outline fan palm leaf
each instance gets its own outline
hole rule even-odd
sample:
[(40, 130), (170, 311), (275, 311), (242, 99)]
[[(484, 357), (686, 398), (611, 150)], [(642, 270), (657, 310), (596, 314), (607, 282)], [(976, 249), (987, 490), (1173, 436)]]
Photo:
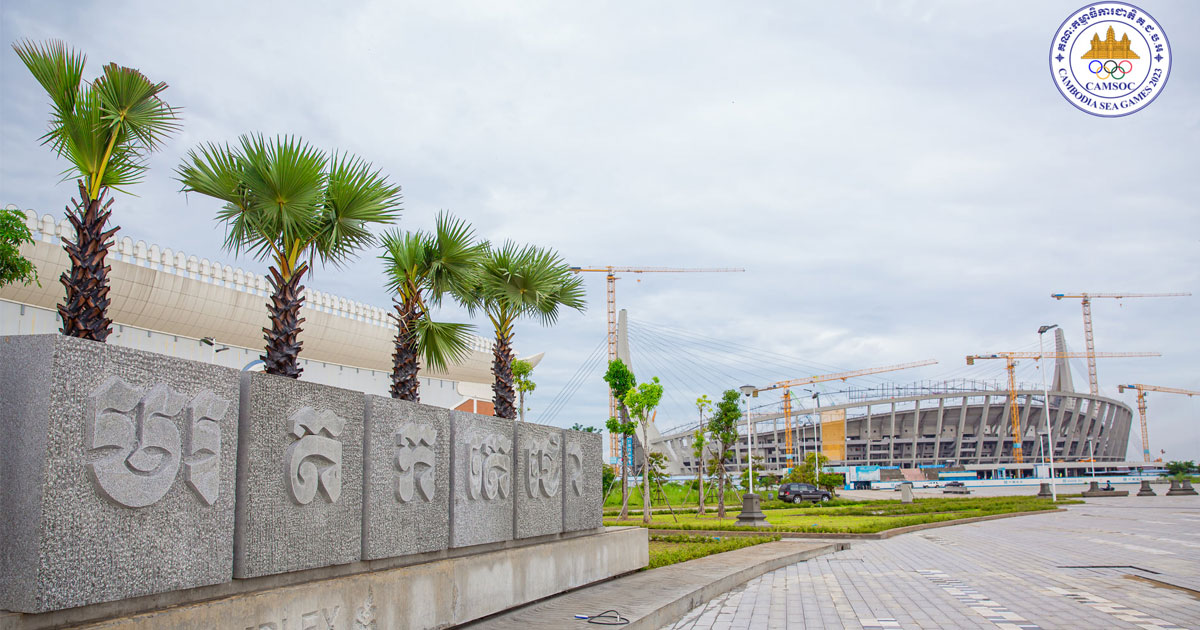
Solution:
[(63, 322), (62, 333), (104, 342), (111, 331), (111, 320), (106, 316), (109, 303), (106, 255), (118, 228), (107, 228), (112, 200), (102, 203), (107, 189), (123, 191), (144, 178), (149, 154), (158, 149), (169, 136), (179, 130), (177, 111), (161, 98), (168, 84), (152, 81), (137, 70), (111, 63), (104, 66), (100, 76), (90, 83), (83, 80), (86, 57), (57, 40), (41, 44), (25, 40), (12, 45), (17, 55), (51, 99), (50, 127), (40, 140), (71, 165), (63, 171), (63, 179), (77, 178), (81, 195), (67, 215), (77, 233), (74, 242), (63, 239), (72, 267), (59, 278), (66, 290), (65, 301), (57, 307)]
[(513, 354), (512, 345), (515, 322), (524, 318), (537, 318), (544, 326), (556, 323), (560, 310), (564, 307), (581, 311), (585, 309), (582, 281), (556, 252), (530, 245), (520, 246), (510, 240), (497, 247), (490, 249), (481, 266), (479, 278), (471, 293), (469, 304), (472, 312), (483, 311), (493, 325), (495, 336), (493, 351), (493, 402), (496, 416), (511, 419), (516, 419), (515, 387), (512, 371)]
[(421, 362), (436, 370), (445, 371), (451, 364), (460, 362), (469, 354), (470, 325), (433, 322), (431, 310), (441, 304), (444, 296), (449, 295), (461, 303), (466, 300), (469, 289), (475, 282), (485, 246), (475, 242), (474, 231), (469, 224), (443, 212), (438, 215), (434, 233), (390, 231), (383, 236), (383, 253), (380, 257), (385, 263), (387, 288), (395, 295), (397, 330), (393, 358), (392, 397), (415, 401), (419, 400), (419, 381), (417, 375)]
[(267, 372), (297, 378), (301, 372), (297, 362), (302, 343), (299, 339), (303, 287), (299, 282), (315, 261), (338, 267), (352, 258), (357, 251), (375, 241), (369, 224), (388, 224), (397, 218), (401, 200), (400, 189), (366, 161), (348, 154), (334, 153), (332, 158), (295, 136), (281, 136), (269, 139), (260, 134), (242, 135), (236, 145), (203, 144), (189, 151), (176, 173), (184, 192), (195, 192), (224, 202), (215, 216), (226, 228), (225, 248), (237, 254), (250, 253), (258, 260), (271, 260), (270, 278), (274, 291), (268, 306), (271, 326), (265, 329), (266, 353), (263, 357)]

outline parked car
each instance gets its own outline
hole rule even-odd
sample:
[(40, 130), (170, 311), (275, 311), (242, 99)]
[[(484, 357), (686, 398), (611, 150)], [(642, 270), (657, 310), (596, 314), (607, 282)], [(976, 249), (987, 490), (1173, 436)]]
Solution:
[(946, 487), (965, 487), (965, 483), (958, 481), (949, 481), (951, 482), (947, 482)]
[(783, 501), (789, 501), (798, 505), (801, 501), (822, 502), (828, 501), (833, 497), (829, 491), (818, 489), (814, 485), (806, 483), (788, 483), (780, 486), (778, 494), (778, 498)]

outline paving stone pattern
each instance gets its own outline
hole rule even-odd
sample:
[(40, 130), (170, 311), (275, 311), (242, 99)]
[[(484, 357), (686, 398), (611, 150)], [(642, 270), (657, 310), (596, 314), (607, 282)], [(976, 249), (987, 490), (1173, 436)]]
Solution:
[(1097, 498), (1063, 512), (948, 527), (877, 541), (854, 542), (852, 549), (775, 570), (692, 610), (669, 630), (797, 629), (802, 628), (883, 630), (889, 628), (1042, 630), (1101, 628), (1200, 628), (1200, 596), (1183, 589), (1200, 590), (1200, 498), (1160, 497)]

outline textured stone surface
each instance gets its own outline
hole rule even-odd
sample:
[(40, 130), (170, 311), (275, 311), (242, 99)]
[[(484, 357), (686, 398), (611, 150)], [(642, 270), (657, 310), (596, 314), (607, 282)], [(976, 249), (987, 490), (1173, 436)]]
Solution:
[(517, 456), (516, 460), (514, 538), (525, 538), (562, 532), (563, 507), (562, 498), (564, 441), (562, 428), (519, 422), (515, 424)]
[(363, 533), (363, 558), (370, 560), (447, 549), (449, 542), (450, 414), (448, 409), (377, 396), (367, 396), (364, 458), (366, 462)]
[[(647, 529), (615, 527), (601, 533), (499, 549), (480, 548), (478, 552), (399, 567), (331, 577), (323, 576), (284, 585), (272, 583), (272, 578), (231, 584), (244, 590), (171, 606), (174, 597), (167, 596), (119, 610), (81, 609), (41, 616), (0, 615), (0, 630), (44, 630), (68, 626), (74, 630), (402, 630), (455, 627), (486, 616), (639, 569), (648, 563)], [(570, 614), (535, 619), (545, 628), (589, 628), (585, 622), (570, 623)], [(489, 619), (479, 623), (490, 628)]]
[(234, 577), (245, 578), (358, 561), (361, 555), (364, 394), (358, 392), (261, 373), (242, 374), (238, 463)]
[(0, 609), (40, 612), (224, 582), (232, 578), (238, 372), (227, 368), (57, 335), (0, 337), (0, 464)]
[(460, 547), (509, 540), (513, 537), (514, 483), (514, 421), (455, 411), (451, 411), (451, 476), (450, 547)]
[(564, 454), (563, 465), (564, 481), (562, 494), (563, 500), (563, 531), (575, 531), (601, 527), (603, 495), (602, 480), (602, 441), (601, 434), (564, 430)]

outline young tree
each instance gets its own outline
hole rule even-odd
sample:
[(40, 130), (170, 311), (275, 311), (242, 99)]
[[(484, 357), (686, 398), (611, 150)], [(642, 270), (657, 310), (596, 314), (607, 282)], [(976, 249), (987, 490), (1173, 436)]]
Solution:
[(657, 487), (663, 488), (663, 484), (667, 482), (668, 478), (666, 471), (667, 462), (666, 457), (663, 453), (653, 452), (648, 455), (646, 467), (644, 472), (649, 475), (650, 483), (650, 488)]
[(561, 306), (583, 311), (585, 307), (582, 280), (557, 253), (552, 250), (506, 242), (502, 247), (489, 249), (483, 260), (479, 280), (474, 289), (471, 310), (483, 310), (495, 329), (494, 359), (492, 367), (495, 416), (516, 420), (515, 390), (512, 369), (513, 358), (512, 344), (515, 321), (527, 317), (538, 317), (543, 325), (555, 324)]
[(723, 392), (721, 400), (717, 404), (712, 416), (708, 423), (708, 430), (716, 450), (715, 459), (718, 477), (718, 518), (725, 518), (725, 493), (727, 485), (727, 475), (724, 464), (725, 460), (731, 453), (730, 447), (738, 441), (738, 422), (742, 415), (740, 404), (740, 395), (738, 390), (730, 389)]
[(704, 455), (708, 442), (705, 433), (701, 427), (693, 433), (693, 439), (692, 446), (693, 454), (697, 459), (697, 474), (696, 485), (699, 494), (698, 501), (698, 515), (705, 514), (703, 475), (704, 471)]
[(634, 435), (636, 426), (629, 418), (629, 413), (624, 401), (624, 396), (636, 386), (636, 379), (634, 374), (619, 357), (610, 362), (603, 378), (608, 385), (612, 396), (616, 402), (618, 416), (611, 418), (607, 421), (606, 426), (610, 433), (620, 436), (621, 451), (620, 451), (622, 495), (622, 508), (619, 518), (624, 521), (628, 516), (628, 463), (627, 442), (626, 437)]
[(697, 480), (699, 493), (698, 508), (698, 515), (705, 515), (704, 477), (705, 463), (705, 452), (707, 444), (705, 425), (705, 413), (712, 409), (712, 402), (705, 394), (695, 400), (699, 415), (699, 429), (694, 433), (693, 446), (693, 452), (698, 461), (697, 466)]
[(390, 391), (393, 398), (418, 402), (420, 360), (431, 368), (444, 371), (450, 363), (458, 363), (469, 354), (470, 326), (466, 324), (434, 322), (431, 311), (440, 305), (447, 294), (460, 303), (465, 302), (477, 278), (479, 267), (486, 245), (475, 242), (473, 227), (445, 213), (438, 213), (434, 233), (392, 231), (385, 233), (382, 240), (384, 252), (380, 257), (384, 262), (388, 288), (393, 294), (397, 331), (394, 342), (392, 381)]
[(659, 404), (663, 394), (663, 388), (659, 381), (658, 377), (653, 377), (651, 382), (643, 382), (625, 395), (624, 402), (630, 414), (637, 422), (641, 429), (641, 440), (643, 455), (643, 522), (647, 524), (651, 521), (650, 507), (649, 453), (648, 429), (650, 424), (654, 419), (654, 411)]
[(352, 258), (358, 250), (375, 242), (369, 225), (393, 223), (398, 215), (401, 196), (399, 186), (391, 184), (382, 173), (360, 158), (336, 152), (330, 157), (296, 137), (279, 137), (269, 140), (260, 135), (242, 135), (238, 146), (207, 144), (190, 151), (176, 172), (185, 192), (195, 192), (225, 202), (216, 217), (227, 226), (226, 249), (237, 254), (247, 250), (259, 259), (271, 259), (269, 270), (273, 294), (268, 305), (271, 327), (264, 328), (266, 347), (262, 358), (268, 373), (297, 379), (302, 370), (298, 365), (300, 324), (304, 321), (299, 315), (303, 301), (301, 280), (316, 258), (324, 264), (338, 265)]
[(82, 80), (86, 57), (57, 40), (39, 45), (25, 40), (13, 45), (13, 49), (51, 98), (50, 128), (41, 138), (58, 156), (71, 162), (66, 172), (77, 178), (79, 197), (67, 211), (67, 218), (75, 229), (75, 241), (63, 240), (72, 267), (59, 278), (66, 290), (65, 301), (57, 307), (63, 323), (62, 334), (103, 342), (112, 331), (106, 308), (110, 305), (106, 256), (119, 227), (108, 228), (113, 199), (103, 199), (110, 189), (126, 192), (125, 188), (142, 180), (149, 154), (160, 148), (163, 141), (180, 128), (175, 110), (160, 98), (168, 84), (152, 82), (137, 70), (110, 63), (104, 66), (100, 77), (89, 83)]
[(0, 209), (0, 287), (18, 281), (25, 285), (36, 283), (41, 287), (34, 264), (20, 254), (19, 248), (22, 243), (34, 243), (31, 232), (25, 224), (25, 215), (17, 209)]
[(1187, 460), (1189, 461), (1170, 461), (1165, 464), (1168, 474), (1178, 480), (1184, 479), (1195, 467), (1195, 461)]
[(528, 361), (518, 359), (513, 362), (512, 369), (515, 387), (518, 394), (518, 411), (521, 422), (525, 420), (524, 415), (527, 410), (525, 406), (525, 397), (527, 393), (532, 393), (536, 388), (536, 384), (530, 377), (533, 367)]
[(575, 423), (571, 428), (571, 430), (590, 433), (600, 433), (601, 431), (597, 427), (591, 426), (585, 426), (580, 423)]

